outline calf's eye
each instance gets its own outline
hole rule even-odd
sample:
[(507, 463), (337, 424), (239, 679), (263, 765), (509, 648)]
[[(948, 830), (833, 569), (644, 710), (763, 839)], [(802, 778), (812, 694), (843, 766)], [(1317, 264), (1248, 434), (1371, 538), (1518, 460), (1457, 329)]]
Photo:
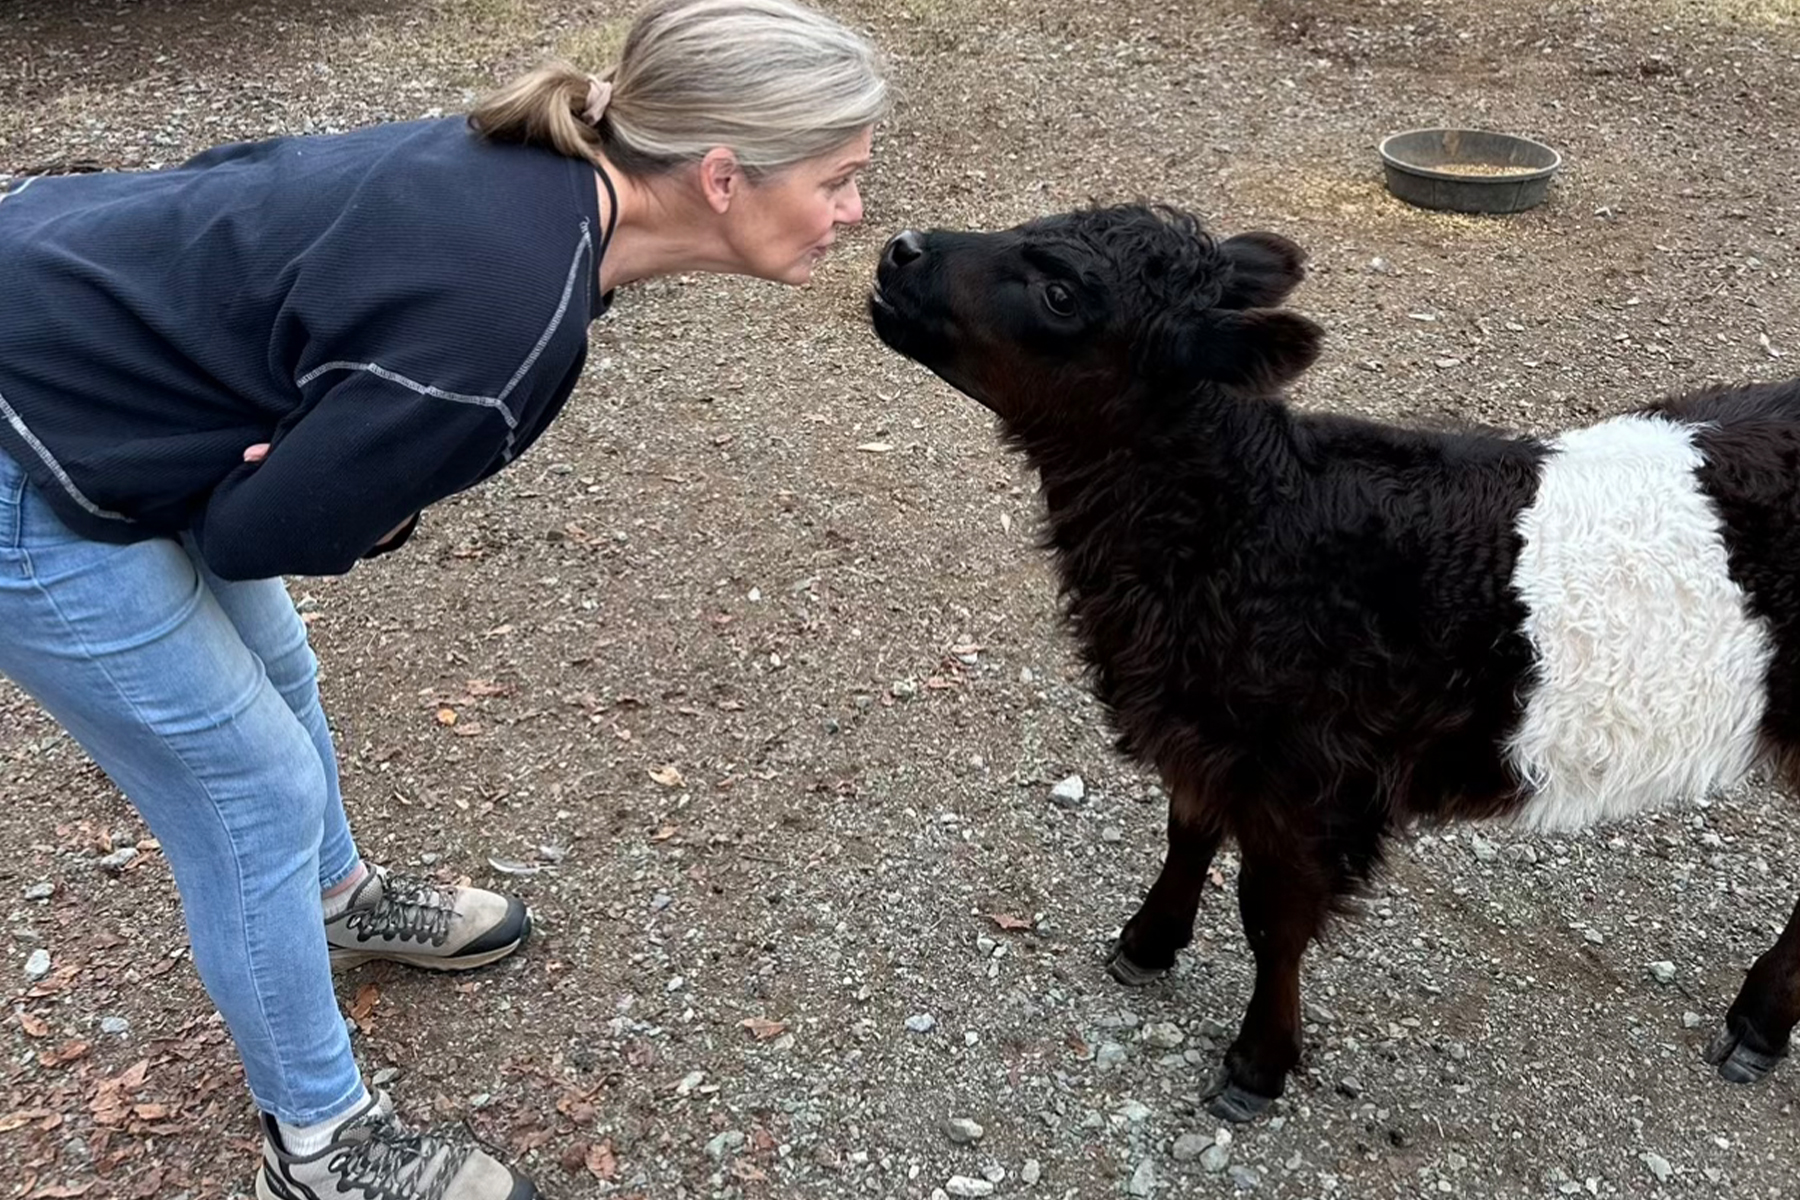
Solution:
[(1052, 313), (1060, 317), (1072, 317), (1075, 313), (1076, 307), (1073, 295), (1068, 288), (1061, 284), (1051, 283), (1046, 286), (1043, 292), (1045, 305)]

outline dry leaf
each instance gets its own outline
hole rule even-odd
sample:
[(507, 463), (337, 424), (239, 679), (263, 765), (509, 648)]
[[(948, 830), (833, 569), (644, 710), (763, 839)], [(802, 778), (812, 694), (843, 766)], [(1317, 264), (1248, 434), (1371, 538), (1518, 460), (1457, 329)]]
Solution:
[(884, 453), (892, 451), (894, 447), (889, 443), (876, 441), (861, 444), (856, 447), (858, 451), (873, 453)]
[(454, 726), (458, 719), (457, 713), (449, 707), (442, 707), (437, 710), (436, 718), (439, 723), (445, 726)]
[(652, 836), (650, 840), (654, 842), (661, 842), (666, 841), (675, 836), (678, 831), (678, 827), (674, 825), (664, 825), (657, 830)]
[(516, 690), (514, 685), (481, 680), (469, 680), (467, 687), (467, 691), (470, 696), (478, 698), (483, 697), (511, 696)]
[(674, 765), (670, 764), (656, 769), (651, 769), (648, 773), (653, 780), (664, 787), (674, 788), (681, 786), (684, 782), (684, 776)]
[(158, 1103), (144, 1103), (133, 1106), (132, 1111), (135, 1116), (143, 1120), (160, 1120), (174, 1115), (175, 1110), (166, 1104)]
[(50, 1032), (48, 1024), (43, 1020), (28, 1012), (21, 1010), (17, 1013), (19, 1023), (26, 1034), (34, 1038), (41, 1038), (47, 1036)]
[(374, 1011), (381, 999), (381, 994), (377, 985), (373, 983), (366, 983), (358, 990), (348, 1013), (365, 1034), (369, 1032)]
[(603, 1181), (612, 1179), (617, 1171), (617, 1163), (609, 1138), (589, 1148), (585, 1156), (585, 1164), (588, 1171), (595, 1177)]
[(787, 1027), (785, 1022), (773, 1020), (765, 1017), (751, 1017), (740, 1022), (741, 1027), (748, 1029), (758, 1041), (765, 1041), (776, 1036), (785, 1031)]
[(48, 1185), (41, 1187), (30, 1194), (31, 1200), (69, 1200), (82, 1196), (93, 1187), (96, 1179), (79, 1185)]
[(0, 1116), (0, 1133), (12, 1132), (34, 1121), (52, 1115), (52, 1110), (38, 1108), (19, 1110)]
[(989, 916), (1001, 930), (1016, 931), (1031, 930), (1034, 926), (1032, 919), (997, 913)]
[(45, 1052), (39, 1056), (39, 1064), (46, 1068), (65, 1065), (85, 1056), (90, 1051), (90, 1045), (82, 1041), (69, 1041), (53, 1052)]

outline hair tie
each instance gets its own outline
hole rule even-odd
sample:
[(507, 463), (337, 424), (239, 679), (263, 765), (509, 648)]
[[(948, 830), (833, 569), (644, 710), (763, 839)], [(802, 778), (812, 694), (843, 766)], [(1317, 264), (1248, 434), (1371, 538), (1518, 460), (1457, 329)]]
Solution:
[(601, 121), (612, 95), (613, 88), (612, 83), (590, 75), (585, 108), (581, 114), (584, 121), (597, 128)]

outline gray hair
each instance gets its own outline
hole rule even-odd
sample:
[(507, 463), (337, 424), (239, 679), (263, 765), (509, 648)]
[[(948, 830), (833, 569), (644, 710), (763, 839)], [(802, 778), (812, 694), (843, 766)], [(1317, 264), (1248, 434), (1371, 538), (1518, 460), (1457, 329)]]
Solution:
[(630, 176), (651, 176), (700, 159), (713, 147), (727, 146), (752, 178), (770, 174), (840, 147), (887, 115), (891, 96), (875, 51), (866, 40), (835, 20), (791, 0), (658, 0), (638, 15), (625, 39), (618, 62), (601, 76), (605, 86), (563, 61), (548, 63), (483, 100), (468, 116), (472, 126), (489, 138), (548, 146), (573, 157), (605, 158)]

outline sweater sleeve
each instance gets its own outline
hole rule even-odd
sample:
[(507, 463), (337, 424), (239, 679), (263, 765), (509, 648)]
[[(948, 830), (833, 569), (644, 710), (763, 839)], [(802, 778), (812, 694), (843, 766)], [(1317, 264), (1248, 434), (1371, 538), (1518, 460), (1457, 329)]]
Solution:
[(285, 431), (277, 436), (263, 462), (237, 467), (217, 489), (191, 528), (203, 558), (218, 575), (228, 580), (345, 573), (397, 527), (431, 504), (479, 482), (501, 466), (514, 426), (510, 410), (498, 402), (444, 398), (364, 369), (350, 370)]

